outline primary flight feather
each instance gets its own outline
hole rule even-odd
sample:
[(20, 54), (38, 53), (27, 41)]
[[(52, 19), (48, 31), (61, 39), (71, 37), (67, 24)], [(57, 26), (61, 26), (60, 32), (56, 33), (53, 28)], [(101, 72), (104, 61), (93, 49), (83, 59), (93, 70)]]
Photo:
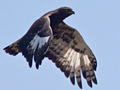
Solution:
[(42, 17), (35, 21), (26, 34), (21, 38), (12, 44), (4, 48), (5, 52), (15, 56), (16, 55), (20, 52), (21, 52), (26, 59), (29, 64), (30, 68), (32, 65), (33, 57), (36, 64), (36, 66), (37, 70), (42, 63), (42, 60), (46, 57), (47, 57), (55, 63), (58, 68), (64, 73), (66, 77), (70, 77), (70, 79), (73, 85), (75, 84), (75, 76), (79, 87), (82, 88), (81, 75), (81, 71), (83, 75), (83, 76), (86, 80), (89, 86), (92, 87), (92, 80), (96, 85), (97, 83), (96, 77), (94, 71), (95, 69), (96, 71), (97, 63), (96, 59), (95, 57), (91, 50), (85, 42), (82, 37), (77, 30), (69, 26), (63, 22), (64, 19), (73, 14), (74, 14), (74, 12), (71, 8), (67, 7), (62, 7), (55, 10), (49, 12), (43, 15)]

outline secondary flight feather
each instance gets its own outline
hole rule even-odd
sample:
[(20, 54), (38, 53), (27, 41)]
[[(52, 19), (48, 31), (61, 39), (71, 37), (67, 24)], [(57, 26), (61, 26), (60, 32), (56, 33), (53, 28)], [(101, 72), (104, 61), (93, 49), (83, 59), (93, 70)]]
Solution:
[(97, 62), (95, 57), (91, 50), (85, 42), (79, 32), (75, 29), (67, 25), (63, 20), (74, 13), (74, 12), (71, 8), (67, 7), (62, 7), (55, 10), (49, 12), (43, 15), (42, 17), (35, 21), (26, 34), (21, 38), (12, 44), (4, 48), (5, 52), (15, 56), (16, 55), (21, 52), (26, 59), (30, 67), (32, 67), (32, 63), (34, 59), (36, 66), (37, 70), (42, 63), (42, 60), (46, 57), (54, 62), (59, 69), (64, 73), (66, 77), (70, 77), (70, 79), (73, 85), (75, 84), (75, 76), (79, 87), (82, 88), (81, 75), (82, 72), (83, 76), (86, 80), (89, 86), (92, 87), (92, 82), (96, 84), (97, 84), (97, 80), (94, 71), (95, 71), (97, 66)]

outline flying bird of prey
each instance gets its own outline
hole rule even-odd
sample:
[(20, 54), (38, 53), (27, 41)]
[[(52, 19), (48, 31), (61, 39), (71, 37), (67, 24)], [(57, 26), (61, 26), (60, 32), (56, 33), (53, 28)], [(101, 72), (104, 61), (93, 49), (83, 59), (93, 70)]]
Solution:
[(79, 87), (82, 88), (81, 75), (82, 72), (83, 76), (86, 80), (89, 86), (92, 87), (92, 82), (96, 84), (97, 84), (96, 76), (95, 75), (94, 71), (95, 71), (97, 66), (97, 62), (95, 57), (91, 50), (85, 42), (82, 37), (77, 30), (67, 25), (63, 20), (74, 13), (74, 12), (71, 8), (67, 7), (62, 7), (55, 10), (49, 12), (43, 15), (42, 17), (35, 21), (26, 34), (21, 38), (12, 44), (4, 48), (5, 52), (10, 54), (14, 56), (21, 52), (26, 59), (26, 60), (31, 68), (33, 59), (33, 57), (36, 64), (36, 66), (37, 70), (42, 63), (42, 60), (46, 57), (54, 62), (57, 67), (64, 73), (66, 77), (70, 77), (70, 79), (73, 85), (75, 84), (75, 76)]

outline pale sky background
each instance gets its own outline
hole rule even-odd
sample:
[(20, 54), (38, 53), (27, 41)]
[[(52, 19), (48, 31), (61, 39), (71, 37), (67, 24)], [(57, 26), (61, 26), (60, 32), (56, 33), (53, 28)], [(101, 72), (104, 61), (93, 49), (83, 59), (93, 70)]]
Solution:
[(4, 52), (3, 49), (5, 47), (12, 43), (24, 35), (32, 24), (36, 20), (40, 17), (47, 12), (58, 8), (64, 6), (71, 7), (75, 12), (75, 14), (64, 20), (67, 24), (77, 29), (81, 34), (94, 53), (97, 59), (98, 64), (96, 74), (98, 85), (93, 84), (93, 88), (91, 89), (87, 84), (87, 83), (83, 77), (82, 78), (82, 83), (83, 89), (81, 90), (120, 90), (120, 0), (27, 0), (0, 0), (0, 57), (1, 55), (0, 64), (0, 90), (80, 90), (76, 82), (76, 85), (72, 85), (69, 78), (67, 79), (64, 75), (54, 64), (54, 63), (46, 58), (43, 62), (38, 71), (36, 68), (33, 62), (33, 68), (29, 68), (28, 64), (25, 59), (22, 55), (21, 53), (16, 56), (12, 56)]

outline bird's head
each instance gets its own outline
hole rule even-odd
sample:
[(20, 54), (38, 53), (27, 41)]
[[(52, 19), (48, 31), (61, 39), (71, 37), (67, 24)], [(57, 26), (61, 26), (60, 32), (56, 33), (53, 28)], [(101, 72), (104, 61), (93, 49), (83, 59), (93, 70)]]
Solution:
[(69, 16), (73, 14), (75, 14), (75, 13), (71, 8), (67, 7), (63, 7), (59, 8), (55, 10), (50, 12), (51, 13), (50, 18), (53, 23), (59, 23)]
[(71, 15), (76, 13), (73, 11), (74, 10), (68, 7), (62, 7), (58, 9), (58, 13), (62, 15), (70, 16)]

